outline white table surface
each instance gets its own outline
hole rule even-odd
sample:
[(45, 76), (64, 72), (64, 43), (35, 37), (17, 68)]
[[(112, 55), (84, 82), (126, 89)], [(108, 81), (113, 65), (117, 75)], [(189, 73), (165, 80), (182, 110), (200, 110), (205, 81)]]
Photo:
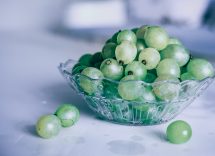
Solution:
[[(138, 155), (151, 156), (157, 156), (161, 155), (172, 156), (189, 156), (194, 155), (215, 156), (215, 150), (215, 83), (214, 83), (196, 100), (181, 114), (176, 119), (181, 119), (189, 122), (193, 130), (193, 135), (190, 141), (181, 145), (176, 145), (168, 143), (165, 139), (165, 132), (166, 128), (169, 123), (155, 126), (126, 126), (114, 124), (97, 118), (88, 108), (83, 100), (72, 91), (60, 74), (57, 69), (58, 64), (70, 58), (76, 59), (82, 54), (86, 52), (97, 51), (102, 47), (99, 43), (90, 43), (78, 40), (71, 39), (67, 39), (44, 32), (31, 33), (22, 31), (23, 32), (0, 32), (0, 135), (0, 156), (77, 156), (128, 156), (134, 156)], [(35, 132), (35, 124), (37, 120), (41, 115), (53, 113), (58, 106), (63, 103), (71, 103), (77, 106), (81, 114), (79, 122), (73, 127), (63, 129), (59, 135), (52, 139), (43, 139), (37, 136)], [(198, 39), (187, 42), (192, 48), (205, 46)], [(215, 46), (210, 44), (208, 51), (215, 51)], [(213, 35), (209, 36), (208, 40), (214, 39)], [(186, 40), (190, 38), (188, 32)]]

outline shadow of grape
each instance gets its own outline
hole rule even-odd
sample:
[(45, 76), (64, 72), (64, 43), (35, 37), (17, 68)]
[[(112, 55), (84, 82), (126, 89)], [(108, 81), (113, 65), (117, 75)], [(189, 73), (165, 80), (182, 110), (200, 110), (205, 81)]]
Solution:
[(23, 131), (26, 133), (35, 137), (38, 137), (38, 135), (36, 131), (36, 126), (34, 125), (26, 125), (23, 127)]
[(159, 130), (155, 130), (153, 133), (153, 135), (161, 141), (163, 142), (167, 142), (169, 140), (167, 140), (165, 132)]

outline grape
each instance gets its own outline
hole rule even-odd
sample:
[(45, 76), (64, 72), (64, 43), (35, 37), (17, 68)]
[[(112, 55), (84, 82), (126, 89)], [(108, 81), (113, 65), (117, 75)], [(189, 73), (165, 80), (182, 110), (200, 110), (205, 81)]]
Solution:
[(119, 45), (117, 46), (115, 52), (116, 58), (119, 63), (124, 65), (129, 63), (133, 61), (135, 58), (137, 54), (137, 50), (135, 44), (128, 41), (124, 41)]
[(82, 56), (81, 56), (78, 62), (83, 65), (88, 66), (88, 67), (92, 65), (91, 64), (92, 54), (86, 54)]
[(150, 27), (148, 25), (144, 25), (140, 27), (136, 32), (137, 39), (143, 39), (144, 41), (144, 37), (146, 30)]
[(174, 59), (170, 59), (166, 58), (168, 59), (163, 59), (158, 65), (156, 69), (157, 73), (158, 76), (165, 75), (172, 75), (174, 77), (180, 77), (180, 68), (179, 66)]
[(117, 37), (117, 43), (119, 44), (124, 41), (129, 41), (135, 43), (136, 43), (137, 39), (135, 33), (130, 30), (124, 30), (120, 32)]
[(169, 45), (164, 49), (160, 52), (161, 58), (161, 59), (170, 58), (175, 59), (177, 63), (178, 63), (180, 67), (184, 66), (188, 62), (190, 57), (189, 53), (183, 46), (175, 44), (171, 44)]
[(180, 78), (181, 78), (182, 81), (189, 80), (195, 80), (195, 77), (189, 73), (187, 72), (185, 73), (183, 73)]
[(78, 73), (80, 73), (86, 68), (88, 67), (83, 65), (82, 65), (79, 63), (75, 65), (74, 66), (72, 69), (72, 75), (74, 75)]
[(98, 69), (100, 69), (101, 63), (103, 62), (98, 62), (94, 64), (94, 67)]
[(130, 30), (135, 33), (136, 35), (136, 33), (138, 29), (139, 28), (134, 28)]
[(109, 58), (109, 59), (104, 60), (101, 65), (100, 68), (101, 72), (103, 73), (104, 77), (109, 78), (115, 80), (119, 80), (123, 77), (124, 71), (123, 66), (119, 65), (117, 61), (113, 59)]
[(80, 63), (76, 63), (73, 67), (72, 69), (73, 71), (76, 67), (80, 66), (84, 66)]
[[(170, 101), (177, 98), (179, 94), (180, 86), (179, 82), (181, 82), (178, 79), (169, 75), (163, 75), (158, 77), (157, 77), (155, 81), (155, 84), (153, 86), (153, 90), (156, 96), (160, 99), (166, 101)], [(164, 81), (166, 82), (161, 82)]]
[(145, 42), (148, 47), (150, 47), (154, 48), (158, 50), (162, 50), (163, 49), (167, 46), (169, 39), (167, 32), (162, 28), (158, 26), (151, 26), (147, 28), (144, 34), (144, 36)]
[(156, 69), (151, 69), (153, 70), (148, 70), (148, 72), (154, 74), (157, 78), (157, 74)]
[(118, 34), (122, 31), (120, 30), (114, 34), (111, 39), (113, 41), (111, 42), (117, 43), (117, 38)]
[(141, 105), (134, 105), (133, 110), (133, 112), (135, 120), (141, 121), (144, 124), (148, 124), (152, 122), (153, 121), (152, 116), (153, 118), (152, 106), (150, 104), (144, 103)]
[(114, 99), (111, 103), (110, 108), (109, 106), (109, 111), (113, 112), (114, 113), (113, 115), (117, 120), (118, 122), (123, 123), (128, 123), (130, 120), (131, 122), (132, 116), (133, 118), (132, 114), (130, 106), (129, 107), (125, 101), (125, 103), (123, 102), (124, 103), (119, 103), (119, 101), (115, 100)]
[(102, 50), (102, 55), (103, 59), (112, 58), (116, 57), (115, 56), (115, 50), (117, 45), (115, 43), (111, 42), (106, 44), (105, 45)]
[(104, 79), (103, 82), (104, 89), (103, 90), (103, 94), (105, 98), (109, 99), (113, 99), (120, 98), (118, 91), (118, 82), (116, 81), (110, 81), (106, 79)]
[(101, 71), (93, 67), (88, 67), (86, 68), (80, 73), (84, 76), (80, 76), (79, 80), (79, 84), (82, 89), (87, 93), (90, 95), (94, 94), (97, 90), (99, 85), (101, 85), (101, 80), (96, 80), (99, 79), (103, 78), (103, 75)]
[(145, 82), (150, 83), (154, 82), (156, 78), (156, 77), (157, 76), (152, 73), (150, 73), (148, 72), (144, 80)]
[(192, 130), (190, 126), (187, 122), (181, 120), (177, 120), (179, 121), (172, 122), (167, 128), (166, 132), (167, 138), (171, 143), (178, 144), (184, 143), (186, 142), (191, 138), (192, 134)]
[(107, 40), (106, 39), (105, 44), (112, 42), (112, 39), (111, 38)]
[(123, 99), (128, 100), (134, 100), (139, 98), (141, 93), (141, 83), (140, 81), (136, 81), (136, 77), (132, 75), (128, 75), (121, 79), (118, 86), (118, 90), (119, 94)]
[(102, 53), (100, 52), (95, 52), (97, 53), (93, 54), (91, 61), (91, 66), (92, 64), (95, 68), (95, 64), (99, 62), (102, 62), (103, 60)]
[(156, 98), (151, 87), (147, 86), (149, 87), (143, 87), (141, 94), (141, 97), (140, 95), (139, 100), (146, 102), (153, 101), (157, 100), (156, 99)]
[(137, 61), (134, 61), (130, 63), (126, 66), (125, 71), (125, 75), (133, 75), (139, 80), (144, 80), (147, 74), (146, 66), (141, 63)]
[(37, 122), (36, 126), (36, 130), (39, 136), (41, 136), (43, 138), (51, 138), (59, 134), (61, 128), (61, 124), (59, 119), (54, 115), (45, 115), (41, 117), (40, 117), (38, 121)]
[(181, 41), (176, 38), (172, 37), (170, 37), (169, 40), (168, 45), (173, 44), (175, 44), (182, 45)]
[(55, 115), (60, 119), (61, 123), (61, 124), (63, 127), (67, 127), (71, 126), (75, 124), (79, 118), (79, 111), (76, 107), (69, 104), (65, 104), (63, 105), (62, 105), (56, 110)]
[(138, 39), (136, 45), (137, 50), (138, 54), (145, 48), (144, 40)]
[(144, 64), (148, 70), (153, 69), (156, 67), (160, 60), (160, 55), (158, 51), (156, 49), (152, 48), (147, 48), (143, 49), (139, 55), (139, 56), (138, 60)]
[(181, 74), (188, 72), (187, 71), (186, 67), (187, 69), (186, 65), (180, 68)]
[(193, 59), (188, 63), (187, 67), (187, 71), (194, 76), (197, 80), (201, 80), (205, 78), (214, 76), (214, 70), (212, 64), (208, 62), (208, 61), (204, 59), (200, 59), (196, 58), (197, 59)]

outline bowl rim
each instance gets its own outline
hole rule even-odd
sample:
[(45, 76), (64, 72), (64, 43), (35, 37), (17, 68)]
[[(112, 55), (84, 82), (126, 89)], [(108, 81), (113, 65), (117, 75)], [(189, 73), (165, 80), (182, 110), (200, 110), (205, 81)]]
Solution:
[[(201, 92), (198, 90), (202, 90), (202, 88), (207, 88), (213, 81), (215, 77), (215, 73), (212, 77), (207, 77), (201, 80), (193, 80), (177, 81), (177, 82), (173, 80), (164, 80), (151, 83), (148, 83), (142, 80), (127, 80), (122, 82), (137, 82), (141, 84), (139, 85), (143, 85), (147, 87), (149, 86), (153, 87), (155, 85), (165, 83), (171, 83), (176, 84), (180, 86), (180, 90), (184, 86), (189, 83), (197, 83), (198, 85), (199, 86), (195, 87), (195, 94), (190, 95), (187, 97), (182, 98), (178, 99), (179, 98), (168, 101), (164, 100), (154, 101), (145, 100), (144, 102), (140, 101), (135, 101), (137, 100), (131, 101), (120, 98), (113, 99), (102, 96), (93, 96), (85, 94), (85, 93), (86, 92), (82, 91), (77, 90), (72, 84), (72, 88), (80, 95), (86, 96), (92, 98), (96, 98), (114, 101), (120, 102), (118, 101), (126, 101), (134, 103), (132, 105), (138, 104), (136, 105), (150, 104), (154, 103), (155, 104), (164, 104), (166, 105), (180, 102), (184, 102), (190, 100), (192, 101), (193, 100), (198, 96), (199, 96)], [(85, 75), (83, 75), (79, 73), (73, 75), (71, 72), (72, 72), (71, 67), (73, 67), (78, 61), (72, 59), (68, 59), (65, 63), (60, 63), (60, 66), (59, 64), (58, 68), (60, 72), (67, 81), (71, 81), (71, 79), (75, 80), (77, 77), (77, 76), (81, 77), (80, 76), (90, 80), (93, 81), (101, 81), (105, 80), (114, 83), (119, 84), (120, 81), (118, 81), (106, 78), (105, 77), (97, 79), (93, 79)], [(206, 84), (207, 84), (206, 87), (201, 87), (205, 85)], [(214, 68), (215, 64), (212, 63), (212, 64)], [(70, 71), (67, 70), (70, 69)]]
[[(68, 75), (70, 77), (74, 77), (79, 76), (84, 77), (92, 81), (97, 81), (106, 80), (110, 82), (117, 83), (117, 84), (121, 82), (119, 81), (121, 80), (116, 81), (118, 80), (113, 80), (109, 78), (104, 77), (96, 79), (91, 78), (85, 75), (80, 74), (82, 73), (77, 73), (73, 75), (70, 70), (70, 73), (66, 68), (69, 64), (73, 64), (73, 66), (78, 63), (80, 63), (77, 61), (72, 59), (68, 59), (66, 62), (62, 63), (60, 63), (59, 67), (58, 65), (58, 69), (59, 69), (61, 73)], [(157, 85), (163, 83), (167, 83), (180, 84), (182, 87), (185, 83), (186, 84), (190, 82), (194, 82), (201, 83), (209, 79), (214, 79), (215, 77), (215, 73), (213, 76), (204, 78), (205, 79), (199, 80), (187, 80), (183, 81), (169, 80), (165, 80), (149, 83), (146, 82), (142, 80), (129, 80), (121, 81), (122, 82), (140, 82), (146, 86), (152, 86)], [(212, 64), (213, 66), (214, 68), (214, 64)], [(215, 67), (214, 70), (215, 72)], [(95, 68), (94, 66), (93, 68)]]

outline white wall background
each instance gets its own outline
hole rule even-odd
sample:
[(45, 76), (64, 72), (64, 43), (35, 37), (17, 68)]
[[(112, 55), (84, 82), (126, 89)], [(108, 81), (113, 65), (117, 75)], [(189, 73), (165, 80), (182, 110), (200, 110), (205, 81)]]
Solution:
[(210, 0), (177, 0), (179, 1), (173, 0), (129, 0), (129, 6), (131, 7), (130, 12), (131, 16), (140, 20), (145, 21), (149, 21), (153, 22), (160, 21), (163, 17), (167, 18), (173, 22), (174, 23), (180, 24), (181, 23), (189, 27), (196, 27), (200, 26), (201, 22), (202, 16), (207, 8), (208, 5)]
[[(101, 26), (103, 27), (112, 25), (110, 16), (114, 17), (114, 12), (116, 16), (114, 18), (115, 24), (121, 25), (125, 23), (124, 17), (128, 17), (127, 16), (126, 12), (119, 12), (118, 7), (112, 7), (107, 5), (101, 6), (105, 8), (99, 8), (100, 12), (98, 14), (98, 5), (93, 6), (93, 4), (89, 10), (66, 10), (66, 8), (73, 8), (72, 5), (74, 1), (79, 2), (81, 1), (84, 5), (85, 2), (94, 4), (97, 2), (108, 2), (108, 0), (0, 0), (0, 30), (15, 29), (43, 29), (50, 28), (58, 24), (63, 21), (66, 21), (69, 26), (73, 27), (72, 21), (77, 23), (80, 22), (80, 25), (76, 25), (76, 27), (82, 27), (84, 24), (84, 27), (92, 27)], [(126, 0), (131, 3), (128, 5), (132, 18), (140, 19), (142, 23), (148, 20), (156, 21), (165, 16), (166, 16), (175, 21), (186, 21), (187, 26), (196, 27), (200, 26), (201, 17), (205, 10), (210, 0), (182, 0), (178, 1), (174, 0)], [(79, 15), (76, 13), (82, 13), (89, 14), (90, 11), (91, 15), (95, 16), (95, 19), (89, 22), (89, 20), (85, 20), (86, 16)], [(109, 20), (109, 23), (105, 20), (101, 20), (102, 17)], [(110, 0), (113, 1), (122, 1), (127, 2), (124, 0)], [(102, 14), (103, 9), (106, 12)], [(80, 4), (78, 9), (81, 9)], [(110, 7), (108, 9), (104, 7)], [(109, 9), (110, 13), (107, 12)], [(89, 17), (92, 19), (94, 17)], [(128, 21), (133, 21), (129, 19)], [(120, 21), (118, 23), (115, 21)]]
[(69, 1), (67, 0), (0, 0), (0, 29), (42, 29), (51, 27), (54, 24), (58, 23), (62, 14), (63, 9), (67, 3)]

